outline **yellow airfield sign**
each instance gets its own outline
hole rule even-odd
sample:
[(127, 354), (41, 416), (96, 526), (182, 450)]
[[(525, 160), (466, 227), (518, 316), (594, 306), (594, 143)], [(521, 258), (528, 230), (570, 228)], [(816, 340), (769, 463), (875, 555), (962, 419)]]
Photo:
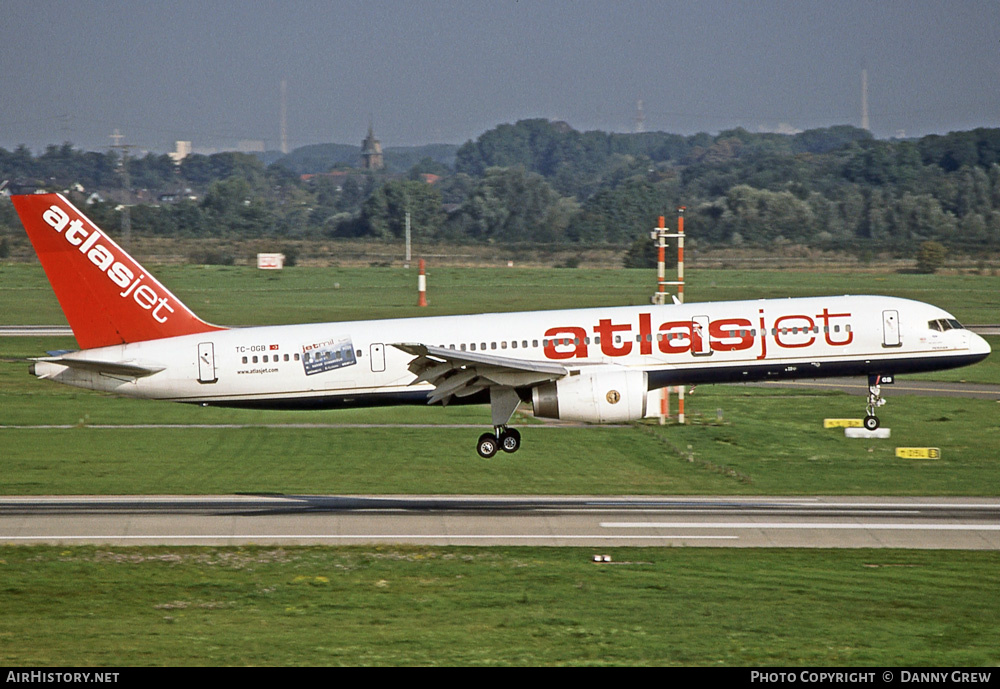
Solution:
[(941, 455), (940, 449), (931, 447), (897, 447), (895, 451), (895, 456), (900, 458), (915, 459), (939, 459)]
[(863, 419), (848, 419), (826, 418), (824, 421), (824, 428), (859, 428), (863, 427)]

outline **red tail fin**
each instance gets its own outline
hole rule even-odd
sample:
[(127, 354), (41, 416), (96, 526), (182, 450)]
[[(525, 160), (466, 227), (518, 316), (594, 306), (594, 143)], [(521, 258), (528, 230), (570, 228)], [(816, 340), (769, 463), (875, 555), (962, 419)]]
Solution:
[(121, 248), (60, 194), (13, 196), (14, 204), (80, 347), (84, 349), (212, 331), (223, 329), (201, 320)]

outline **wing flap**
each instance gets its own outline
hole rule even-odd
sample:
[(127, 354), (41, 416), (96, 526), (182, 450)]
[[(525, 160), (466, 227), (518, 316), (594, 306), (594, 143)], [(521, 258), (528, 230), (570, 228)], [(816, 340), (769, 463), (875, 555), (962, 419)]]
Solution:
[(517, 359), (478, 352), (471, 352), (415, 343), (392, 343), (394, 347), (414, 356), (407, 368), (417, 376), (412, 384), (427, 382), (436, 387), (428, 401), (429, 405), (438, 402), (445, 404), (453, 397), (467, 397), (488, 388), (501, 387), (512, 388), (531, 386), (561, 378), (569, 374), (569, 370), (562, 365), (549, 362)]

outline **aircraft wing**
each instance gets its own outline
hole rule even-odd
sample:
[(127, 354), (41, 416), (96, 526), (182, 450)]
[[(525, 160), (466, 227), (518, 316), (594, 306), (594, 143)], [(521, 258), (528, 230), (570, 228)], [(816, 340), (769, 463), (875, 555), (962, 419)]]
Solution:
[(394, 347), (415, 356), (407, 368), (418, 377), (413, 383), (429, 382), (436, 388), (427, 403), (432, 404), (439, 401), (446, 405), (454, 397), (465, 397), (495, 386), (514, 388), (534, 385), (558, 379), (569, 374), (569, 369), (559, 364), (502, 357), (484, 353), (464, 351), (416, 343), (393, 343)]
[(62, 366), (114, 376), (123, 376), (131, 378), (136, 378), (149, 376), (164, 370), (163, 366), (140, 365), (135, 363), (106, 361), (90, 359), (75, 358), (64, 356), (34, 357), (32, 361), (58, 364)]

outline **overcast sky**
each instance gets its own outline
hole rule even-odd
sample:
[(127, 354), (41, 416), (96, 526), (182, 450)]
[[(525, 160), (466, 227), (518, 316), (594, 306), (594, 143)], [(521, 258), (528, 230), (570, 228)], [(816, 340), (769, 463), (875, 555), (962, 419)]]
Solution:
[(287, 81), (287, 131), (289, 147), (332, 142), (359, 145), (371, 121), (384, 146), (464, 142), (501, 123), (536, 117), (564, 120), (578, 130), (634, 131), (639, 98), (644, 105), (645, 129), (687, 134), (743, 127), (751, 131), (792, 131), (842, 124), (861, 125), (861, 69), (868, 69), (870, 127), (877, 137), (910, 136), (1000, 125), (1000, 3), (995, 0), (787, 0), (599, 0), (283, 0), (1, 0), (0, 5), (0, 148), (69, 142), (91, 151), (106, 148), (116, 127), (130, 144), (157, 151), (172, 150), (175, 139), (191, 140), (196, 148), (230, 148), (242, 139), (264, 140), (269, 149), (280, 148), (281, 81)]

